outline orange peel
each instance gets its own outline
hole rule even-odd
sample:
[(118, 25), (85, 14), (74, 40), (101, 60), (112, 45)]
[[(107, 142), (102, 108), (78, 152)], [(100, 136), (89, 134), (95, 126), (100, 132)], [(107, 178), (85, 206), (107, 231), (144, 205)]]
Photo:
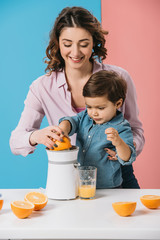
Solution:
[(12, 211), (17, 217), (21, 219), (26, 218), (31, 214), (34, 208), (34, 204), (33, 204), (29, 202), (23, 201), (17, 200), (19, 201), (12, 201), (11, 203), (11, 207)]
[(141, 197), (140, 198), (140, 199), (143, 205), (148, 208), (151, 209), (155, 209), (159, 207), (160, 205), (160, 196), (156, 195), (145, 195)]
[(49, 149), (53, 151), (58, 151), (68, 149), (72, 147), (70, 140), (68, 137), (65, 136), (61, 139), (63, 139), (63, 142), (56, 140), (55, 139), (54, 144), (55, 144), (58, 146), (53, 148), (55, 149)]
[(3, 199), (0, 199), (0, 211), (2, 209), (3, 205)]
[(112, 203), (112, 206), (116, 213), (121, 216), (125, 217), (129, 216), (135, 211), (136, 207), (136, 202), (114, 202), (116, 203)]

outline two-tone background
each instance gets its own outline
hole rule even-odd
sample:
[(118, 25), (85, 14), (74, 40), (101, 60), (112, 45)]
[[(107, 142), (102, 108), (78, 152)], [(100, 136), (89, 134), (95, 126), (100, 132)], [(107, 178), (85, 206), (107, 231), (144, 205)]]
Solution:
[[(16, 0), (1, 0), (0, 3), (0, 188), (34, 188), (45, 187), (46, 182), (48, 162), (44, 146), (38, 146), (36, 151), (27, 157), (15, 156), (11, 153), (9, 145), (9, 140), (11, 132), (17, 125), (22, 111), (24, 107), (24, 101), (28, 92), (30, 84), (38, 77), (43, 74), (46, 66), (43, 61), (43, 57), (45, 57), (45, 50), (48, 43), (49, 33), (59, 12), (66, 6), (81, 6), (91, 11), (98, 19), (102, 24), (103, 28), (110, 32), (106, 39), (106, 46), (108, 50), (108, 56), (104, 63), (117, 65), (126, 69), (130, 74), (133, 79), (136, 86), (140, 118), (143, 123), (146, 142), (143, 151), (134, 164), (135, 173), (139, 181), (141, 188), (160, 188), (160, 169), (159, 144), (160, 126), (159, 127), (160, 110), (159, 103), (160, 95), (159, 91), (160, 87), (160, 32), (159, 24), (160, 20), (160, 0), (70, 0), (30, 0), (26, 1)], [(41, 126), (44, 127), (48, 125), (47, 121), (45, 118)]]

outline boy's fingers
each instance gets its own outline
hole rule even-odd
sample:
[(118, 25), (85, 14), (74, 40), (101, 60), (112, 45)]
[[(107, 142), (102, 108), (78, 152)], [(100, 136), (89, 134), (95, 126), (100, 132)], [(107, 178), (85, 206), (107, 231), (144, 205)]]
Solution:
[(107, 128), (105, 131), (106, 134), (112, 133), (114, 130), (114, 128)]

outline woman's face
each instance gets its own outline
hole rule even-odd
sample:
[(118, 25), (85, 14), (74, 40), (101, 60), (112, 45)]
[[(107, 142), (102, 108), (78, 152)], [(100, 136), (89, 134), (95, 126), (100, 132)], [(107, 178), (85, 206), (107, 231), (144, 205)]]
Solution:
[(68, 27), (63, 29), (60, 35), (59, 40), (60, 53), (65, 62), (65, 67), (67, 67), (73, 69), (80, 69), (84, 67), (84, 66), (87, 67), (87, 64), (90, 64), (89, 60), (91, 56), (93, 47), (93, 39), (90, 33), (84, 29), (83, 28), (73, 27)]

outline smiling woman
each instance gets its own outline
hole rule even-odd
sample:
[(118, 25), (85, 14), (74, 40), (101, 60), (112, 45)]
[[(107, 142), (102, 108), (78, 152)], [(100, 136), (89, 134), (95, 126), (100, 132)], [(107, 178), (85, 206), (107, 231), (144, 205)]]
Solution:
[[(62, 130), (58, 127), (54, 127), (58, 124), (59, 119), (64, 116), (76, 116), (78, 111), (77, 109), (85, 110), (85, 102), (82, 93), (82, 89), (92, 74), (101, 70), (112, 70), (123, 76), (123, 77), (127, 84), (128, 92), (125, 102), (121, 109), (122, 113), (129, 119), (132, 129), (133, 129), (134, 141), (137, 147), (137, 154), (139, 154), (142, 150), (144, 142), (142, 125), (138, 118), (138, 109), (136, 99), (136, 91), (132, 80), (127, 72), (123, 69), (116, 66), (112, 66), (107, 64), (103, 64), (102, 60), (106, 58), (107, 50), (105, 47), (105, 36), (109, 33), (103, 30), (97, 18), (91, 14), (88, 10), (81, 7), (67, 7), (60, 12), (50, 33), (50, 38), (48, 46), (46, 50), (46, 58), (45, 62), (47, 63), (46, 74), (40, 77), (31, 84), (29, 92), (25, 101), (25, 107), (18, 125), (16, 129), (12, 133), (10, 140), (11, 151), (15, 154), (20, 154), (24, 156), (34, 152), (38, 144), (42, 144), (49, 148), (53, 146), (52, 138), (55, 139), (60, 140), (60, 135), (63, 134)], [(136, 180), (131, 166), (129, 174), (126, 174), (126, 178), (125, 182), (130, 184), (125, 187), (139, 187)], [(42, 129), (40, 129), (41, 123), (44, 116), (46, 116), (50, 126)], [(75, 135), (72, 139), (72, 145), (75, 145)], [(101, 61), (96, 61), (97, 57)]]
[(75, 28), (71, 27), (73, 28), (67, 28), (63, 30), (62, 31), (59, 39), (59, 43), (61, 55), (65, 62), (66, 69), (67, 68), (78, 68), (83, 70), (85, 66), (86, 69), (89, 68), (91, 73), (92, 69), (92, 65), (90, 61), (89, 60), (92, 53), (93, 45), (93, 40), (91, 34), (84, 29), (80, 28), (77, 29), (75, 26)]

